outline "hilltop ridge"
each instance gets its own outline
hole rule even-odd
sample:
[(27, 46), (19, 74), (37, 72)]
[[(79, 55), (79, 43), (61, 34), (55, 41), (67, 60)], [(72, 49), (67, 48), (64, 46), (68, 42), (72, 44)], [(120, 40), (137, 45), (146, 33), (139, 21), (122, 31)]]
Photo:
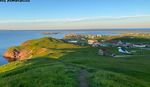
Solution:
[[(28, 59), (36, 57), (47, 56), (54, 58), (58, 58), (56, 57), (63, 55), (61, 48), (62, 49), (67, 49), (72, 48), (70, 49), (75, 48), (79, 48), (80, 46), (75, 45), (66, 43), (61, 40), (52, 38), (50, 37), (45, 37), (43, 38), (31, 40), (26, 41), (19, 46), (16, 46), (8, 48), (6, 52), (4, 53), (4, 57), (8, 59), (13, 61), (14, 60), (21, 60)], [(59, 51), (55, 49), (60, 49)]]

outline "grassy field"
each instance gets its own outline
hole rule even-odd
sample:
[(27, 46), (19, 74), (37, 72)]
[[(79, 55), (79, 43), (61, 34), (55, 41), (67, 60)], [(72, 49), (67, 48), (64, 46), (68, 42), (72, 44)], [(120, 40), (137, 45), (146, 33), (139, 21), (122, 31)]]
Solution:
[[(81, 87), (79, 83), (81, 83), (78, 77), (80, 76), (80, 72), (81, 70), (85, 70), (89, 73), (84, 73), (88, 75), (85, 77), (87, 80), (87, 84), (91, 87), (149, 87), (150, 85), (150, 61), (149, 57), (150, 51), (148, 50), (143, 50), (142, 54), (140, 49), (130, 49), (128, 50), (133, 50), (137, 52), (135, 54), (130, 56), (117, 58), (106, 56), (99, 56), (97, 53), (99, 48), (87, 47), (79, 47), (74, 45), (75, 47), (60, 48), (54, 49), (53, 47), (53, 50), (57, 51), (62, 50), (64, 55), (60, 56), (56, 60), (55, 58), (51, 58), (51, 56), (46, 55), (41, 57), (37, 57), (32, 59), (22, 61), (18, 61), (14, 62), (1, 66), (0, 67), (0, 87)], [(117, 48), (112, 48), (110, 47), (106, 49), (108, 49), (113, 53), (120, 55), (122, 55), (121, 54), (117, 52)]]
[(150, 44), (150, 38), (140, 37), (131, 37), (133, 38), (129, 37), (127, 37), (123, 36), (125, 37), (115, 38), (112, 40), (120, 40), (124, 42), (128, 42), (137, 44), (138, 43)]

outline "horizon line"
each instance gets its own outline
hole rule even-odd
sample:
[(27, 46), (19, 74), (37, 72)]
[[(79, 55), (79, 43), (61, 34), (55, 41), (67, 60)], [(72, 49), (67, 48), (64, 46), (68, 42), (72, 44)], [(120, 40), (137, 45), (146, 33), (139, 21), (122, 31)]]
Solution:
[(11, 30), (9, 31), (13, 30), (11, 31), (16, 30), (22, 31), (27, 30), (27, 31), (29, 30), (33, 31), (32, 30), (38, 31), (43, 30), (50, 30), (54, 31), (65, 30), (73, 31), (74, 30), (91, 30), (89, 31), (96, 30), (146, 30), (144, 29), (149, 30), (150, 30), (150, 28), (94, 28), (96, 29), (92, 28), (94, 29), (0, 29), (0, 31), (2, 31), (9, 30), (7, 31)]

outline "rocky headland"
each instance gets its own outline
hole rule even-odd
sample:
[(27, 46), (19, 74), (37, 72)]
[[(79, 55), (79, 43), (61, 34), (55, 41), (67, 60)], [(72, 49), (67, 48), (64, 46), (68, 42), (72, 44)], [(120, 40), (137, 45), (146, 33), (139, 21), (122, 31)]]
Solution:
[[(62, 55), (63, 55), (61, 49), (72, 48), (78, 48), (78, 46), (74, 46), (76, 45), (66, 43), (61, 40), (47, 37), (43, 38), (33, 40), (29, 40), (23, 43), (19, 46), (17, 46), (11, 47), (7, 49), (3, 56), (9, 60), (9, 61), (22, 60), (28, 59), (36, 57), (48, 56), (54, 58), (56, 58)], [(60, 51), (56, 51), (56, 49), (60, 49)]]

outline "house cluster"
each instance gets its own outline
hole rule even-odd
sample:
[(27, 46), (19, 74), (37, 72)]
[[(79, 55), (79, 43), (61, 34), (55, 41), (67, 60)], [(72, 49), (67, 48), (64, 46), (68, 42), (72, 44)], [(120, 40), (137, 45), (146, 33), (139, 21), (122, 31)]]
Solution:
[(91, 45), (93, 47), (104, 46), (102, 47), (115, 46), (113, 47), (118, 46), (130, 48), (139, 48), (150, 47), (150, 45), (148, 44), (136, 44), (125, 42), (123, 42), (119, 40), (120, 41), (115, 40), (111, 40), (107, 41), (104, 40), (100, 41), (92, 39), (89, 39), (82, 38), (78, 39), (64, 39), (65, 42), (75, 44), (84, 46), (87, 45)]
[(77, 34), (71, 33), (73, 34), (69, 33), (71, 34), (66, 34), (63, 40), (68, 43), (70, 43), (84, 46), (89, 45), (93, 47), (104, 46), (102, 47), (113, 46), (118, 46), (132, 48), (138, 48), (136, 47), (141, 48), (146, 47), (150, 47), (150, 45), (148, 44), (140, 44), (142, 43), (138, 44), (131, 43), (120, 41), (122, 40), (103, 40), (99, 41), (95, 39), (98, 38), (102, 37), (102, 35), (97, 35), (83, 34)]
[(80, 34), (71, 33), (67, 34), (63, 37), (68, 38), (73, 38), (77, 39), (84, 38), (92, 38), (90, 39), (99, 38), (103, 36), (101, 35), (89, 34)]
[(103, 47), (112, 46), (118, 46), (132, 48), (139, 48), (150, 47), (150, 45), (148, 44), (136, 44), (125, 42), (123, 42), (119, 40), (120, 41), (115, 40), (103, 41), (105, 40), (98, 42), (98, 40), (88, 40), (88, 44), (94, 47), (103, 46)]

